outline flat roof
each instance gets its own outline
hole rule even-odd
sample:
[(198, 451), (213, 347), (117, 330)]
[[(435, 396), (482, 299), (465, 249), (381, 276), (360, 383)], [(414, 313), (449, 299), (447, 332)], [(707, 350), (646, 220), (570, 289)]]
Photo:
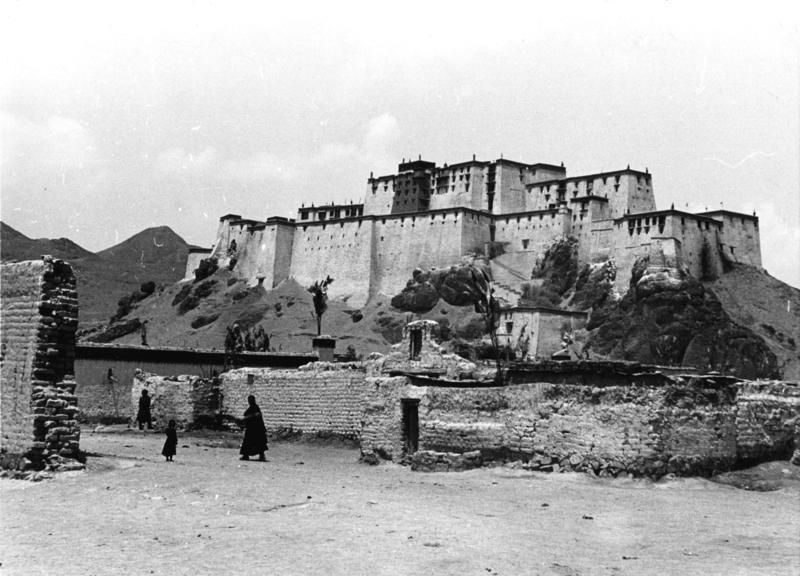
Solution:
[(579, 311), (571, 311), (548, 307), (538, 306), (530, 306), (519, 305), (506, 308), (501, 308), (501, 312), (544, 312), (559, 315), (588, 317), (588, 313)]
[(648, 172), (644, 172), (633, 169), (627, 168), (625, 169), (617, 170), (569, 177), (553, 179), (535, 182), (526, 185), (527, 188), (549, 184), (564, 182), (571, 182), (605, 177), (614, 176), (620, 174), (632, 174), (644, 176), (647, 178), (652, 178), (652, 174)]
[(738, 212), (728, 210), (720, 209), (721, 210), (707, 211), (697, 213), (704, 215), (726, 215), (749, 219), (758, 221), (758, 216), (751, 214), (746, 214)]

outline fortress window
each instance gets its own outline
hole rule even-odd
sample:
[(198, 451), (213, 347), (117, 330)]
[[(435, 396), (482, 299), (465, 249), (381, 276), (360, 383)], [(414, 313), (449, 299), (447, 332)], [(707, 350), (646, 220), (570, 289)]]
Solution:
[(529, 245), (529, 239), (523, 239), (522, 241), (522, 245), (523, 249), (527, 249)]

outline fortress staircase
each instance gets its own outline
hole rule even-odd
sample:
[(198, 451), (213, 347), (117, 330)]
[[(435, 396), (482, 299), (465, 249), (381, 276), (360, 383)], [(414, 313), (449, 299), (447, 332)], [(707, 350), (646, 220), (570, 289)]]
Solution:
[(522, 296), (522, 291), (505, 284), (494, 281), (492, 285), (494, 290), (494, 295), (496, 299), (501, 301), (503, 305), (516, 306), (519, 300)]
[(481, 266), (490, 268), (495, 297), (505, 306), (517, 306), (523, 294), (522, 285), (527, 282), (531, 281), (531, 273), (537, 260), (535, 252), (511, 252), (502, 254), (490, 259), (484, 256), (475, 258), (481, 262)]
[(517, 304), (522, 295), (522, 284), (530, 280), (530, 273), (533, 268), (531, 253), (508, 253), (497, 256), (489, 261), (491, 268), (495, 296), (509, 305), (513, 306)]

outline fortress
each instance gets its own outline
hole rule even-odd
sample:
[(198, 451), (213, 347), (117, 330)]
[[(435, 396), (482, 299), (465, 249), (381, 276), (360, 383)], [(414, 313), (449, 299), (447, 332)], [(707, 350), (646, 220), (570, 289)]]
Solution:
[(489, 261), (500, 298), (513, 305), (521, 293), (520, 284), (529, 279), (533, 266), (555, 240), (571, 236), (578, 240), (580, 263), (615, 261), (618, 289), (626, 290), (634, 260), (647, 255), (655, 265), (685, 266), (696, 278), (719, 273), (727, 262), (761, 266), (758, 217), (724, 210), (693, 214), (674, 209), (657, 210), (651, 173), (629, 168), (568, 178), (565, 167), (543, 163), (527, 164), (503, 159), (483, 161), (473, 160), (439, 167), (421, 159), (399, 163), (397, 174), (369, 178), (363, 203), (300, 206), (296, 218), (270, 217), (265, 221), (248, 220), (233, 214), (222, 216), (212, 249), (193, 248), (188, 255), (186, 275), (190, 278), (203, 258), (218, 257), (221, 267), (235, 258), (234, 274), (271, 289), (290, 277), (305, 286), (329, 275), (335, 278), (328, 295), (361, 307), (374, 294), (396, 295), (405, 285), (415, 268), (446, 267), (460, 262), (465, 257), (482, 257)]

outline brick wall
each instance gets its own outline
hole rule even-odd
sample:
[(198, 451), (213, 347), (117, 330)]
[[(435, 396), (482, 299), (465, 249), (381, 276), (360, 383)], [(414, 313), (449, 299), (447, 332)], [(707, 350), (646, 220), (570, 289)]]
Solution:
[(312, 434), (327, 434), (350, 438), (358, 437), (361, 425), (363, 403), (366, 394), (365, 371), (358, 363), (334, 364), (314, 362), (294, 370), (282, 370), (246, 368), (226, 372), (220, 376), (220, 389), (222, 400), (222, 415), (230, 417), (241, 418), (247, 406), (247, 396), (253, 394), (261, 409), (269, 432), (282, 431), (293, 431)]
[(70, 266), (62, 261), (46, 257), (42, 260), (1, 265), (0, 272), (2, 283), (2, 315), (0, 319), (2, 338), (0, 353), (0, 450), (3, 466), (16, 467), (25, 456), (37, 465), (57, 454), (68, 457), (78, 455), (80, 432), (76, 417), (78, 411), (73, 372), (78, 309), (75, 277)]
[(799, 413), (797, 384), (738, 383), (730, 379), (699, 378), (671, 378), (667, 383), (649, 384), (643, 381), (620, 385), (562, 384), (542, 382), (495, 387), (416, 386), (406, 377), (368, 379), (361, 441), (362, 453), (398, 460), (404, 456), (402, 400), (419, 400), (419, 450), (462, 453), (479, 450), (484, 458), (510, 458), (528, 461), (535, 467), (592, 471), (612, 476), (623, 472), (657, 477), (666, 473), (706, 474), (738, 465), (743, 453), (757, 454), (760, 459), (788, 456), (785, 449)]

